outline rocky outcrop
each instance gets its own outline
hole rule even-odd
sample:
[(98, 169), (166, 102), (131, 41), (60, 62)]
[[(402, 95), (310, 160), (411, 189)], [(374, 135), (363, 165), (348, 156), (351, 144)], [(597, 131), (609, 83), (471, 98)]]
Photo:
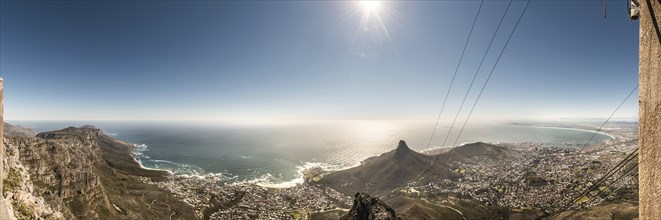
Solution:
[(357, 192), (365, 192), (375, 195), (383, 195), (390, 192), (395, 189), (406, 186), (413, 181), (418, 181), (422, 184), (426, 184), (433, 180), (457, 178), (459, 175), (450, 170), (445, 160), (440, 160), (434, 159), (434, 156), (426, 155), (411, 150), (404, 141), (400, 141), (396, 149), (378, 156), (366, 160), (359, 166), (330, 173), (321, 178), (317, 183), (328, 186), (341, 192), (347, 195), (351, 195)]
[(100, 218), (98, 212), (112, 209), (102, 189), (99, 176), (94, 173), (95, 164), (103, 163), (100, 156), (101, 152), (98, 148), (90, 147), (91, 143), (86, 143), (73, 139), (52, 140), (37, 138), (7, 137), (8, 146), (19, 149), (20, 160), (29, 171), (32, 182), (36, 187), (35, 194), (43, 196), (53, 206), (63, 211), (68, 220), (75, 217), (88, 219), (95, 218)]
[(396, 148), (389, 152), (365, 160), (358, 166), (344, 170), (337, 171), (324, 175), (317, 183), (331, 187), (347, 195), (350, 195), (356, 192), (366, 192), (373, 195), (382, 196), (396, 189), (407, 186), (411, 183), (416, 183), (419, 185), (425, 185), (433, 182), (447, 180), (453, 180), (459, 178), (461, 175), (453, 171), (453, 163), (458, 161), (461, 162), (482, 158), (498, 159), (504, 157), (507, 150), (503, 147), (479, 142), (460, 146), (446, 152), (436, 155), (426, 155), (410, 149), (404, 140), (400, 140)]
[(396, 215), (395, 211), (382, 201), (380, 199), (376, 198), (364, 193), (357, 193), (354, 200), (353, 205), (350, 211), (345, 215), (341, 217), (341, 220), (395, 220), (399, 219)]
[(396, 159), (400, 160), (405, 158), (405, 157), (413, 152), (407, 145), (405, 141), (401, 140), (400, 140), (394, 154), (395, 159)]
[(20, 152), (17, 145), (9, 144), (8, 138), (5, 141), (4, 172), (7, 175), (3, 178), (4, 184), (3, 186), (5, 195), (5, 208), (10, 211), (4, 214), (10, 219), (64, 219), (64, 215), (60, 212), (58, 208), (51, 205), (41, 196), (39, 196), (38, 187), (34, 186), (32, 177), (29, 172), (29, 168), (24, 166), (20, 159)]
[[(170, 193), (143, 181), (143, 177), (156, 181), (169, 177), (166, 172), (142, 169), (132, 156), (133, 145), (116, 140), (106, 135), (99, 129), (89, 126), (79, 128), (71, 127), (62, 130), (42, 133), (32, 137), (9, 136), (5, 138), (6, 154), (5, 161), (8, 174), (19, 174), (21, 180), (9, 186), (16, 186), (5, 193), (16, 201), (30, 201), (25, 203), (32, 206), (39, 205), (39, 207), (29, 207), (35, 219), (44, 219), (61, 216), (67, 219), (196, 219), (192, 207), (174, 198)], [(21, 214), (20, 206), (14, 205), (15, 214)], [(33, 196), (38, 199), (30, 200), (28, 195)], [(5, 180), (14, 181), (9, 175)], [(35, 212), (47, 213), (36, 215)]]

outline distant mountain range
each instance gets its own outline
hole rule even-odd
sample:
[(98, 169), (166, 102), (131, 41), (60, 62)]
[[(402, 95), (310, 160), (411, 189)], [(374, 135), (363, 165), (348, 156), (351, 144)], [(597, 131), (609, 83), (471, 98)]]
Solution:
[(4, 135), (6, 136), (10, 136), (29, 137), (34, 137), (38, 134), (31, 129), (23, 127), (19, 125), (12, 125), (8, 123), (4, 123)]

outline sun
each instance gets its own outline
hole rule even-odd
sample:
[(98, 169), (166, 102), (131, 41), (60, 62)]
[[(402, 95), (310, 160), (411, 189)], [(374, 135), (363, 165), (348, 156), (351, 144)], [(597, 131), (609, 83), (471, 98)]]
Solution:
[(352, 18), (358, 18), (357, 26), (353, 35), (351, 54), (355, 54), (357, 57), (366, 58), (377, 56), (379, 54), (365, 50), (377, 50), (376, 48), (389, 43), (392, 45), (392, 39), (388, 28), (390, 23), (397, 17), (394, 8), (397, 4), (395, 1), (389, 0), (354, 0), (350, 2), (351, 7), (346, 7), (350, 10), (345, 15)]
[(376, 13), (380, 11), (382, 9), (383, 5), (381, 1), (371, 0), (361, 0), (363, 1), (359, 1), (360, 7), (367, 13)]

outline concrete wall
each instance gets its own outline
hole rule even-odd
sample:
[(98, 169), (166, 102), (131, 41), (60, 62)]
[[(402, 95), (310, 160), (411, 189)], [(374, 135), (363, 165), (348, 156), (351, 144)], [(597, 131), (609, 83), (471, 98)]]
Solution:
[(2, 177), (4, 176), (3, 169), (4, 171), (3, 155), (4, 157), (4, 142), (3, 138), (4, 130), (3, 132), (4, 126), (4, 97), (3, 80), (4, 79), (0, 78), (0, 197), (4, 198), (3, 185)]
[(5, 202), (3, 189), (3, 185), (4, 169), (4, 145), (3, 136), (4, 120), (3, 115), (4, 117), (4, 111), (3, 109), (4, 105), (3, 80), (4, 79), (0, 78), (0, 133), (0, 216), (3, 217), (10, 216), (9, 211)]
[[(656, 20), (657, 25), (661, 25), (661, 4), (660, 0), (641, 0), (640, 25), (639, 84), (639, 169), (639, 205), (640, 219), (661, 219), (661, 43), (656, 29), (661, 27), (655, 27), (652, 17), (652, 11)], [(653, 10), (650, 12), (648, 4), (652, 6)]]

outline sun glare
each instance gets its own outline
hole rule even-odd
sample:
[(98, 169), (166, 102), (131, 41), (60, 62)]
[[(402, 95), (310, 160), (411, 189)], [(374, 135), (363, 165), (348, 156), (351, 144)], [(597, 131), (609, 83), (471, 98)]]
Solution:
[(370, 13), (374, 12), (378, 12), (382, 7), (383, 6), (382, 2), (373, 0), (362, 0), (364, 1), (359, 1), (359, 3), (362, 9), (366, 12)]
[(362, 59), (366, 58), (379, 56), (379, 53), (384, 51), (383, 47), (387, 44), (392, 45), (392, 40), (388, 28), (388, 23), (394, 19), (395, 15), (395, 10), (392, 8), (397, 4), (393, 1), (362, 0), (358, 1), (352, 1), (350, 9), (345, 15), (352, 18), (358, 18), (356, 31), (354, 32), (353, 39), (350, 50), (353, 55)]

